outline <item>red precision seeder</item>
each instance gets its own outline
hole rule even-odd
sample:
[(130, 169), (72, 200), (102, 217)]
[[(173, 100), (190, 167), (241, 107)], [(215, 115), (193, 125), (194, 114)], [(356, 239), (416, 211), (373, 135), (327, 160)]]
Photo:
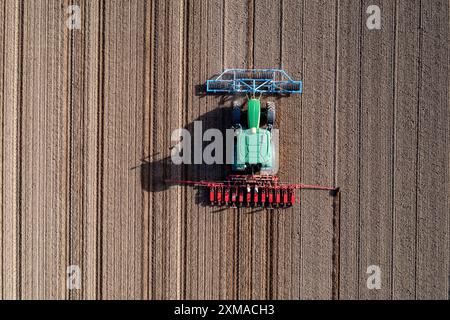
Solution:
[(257, 207), (284, 208), (292, 206), (295, 202), (295, 193), (296, 189), (307, 189), (322, 190), (337, 191), (338, 189), (334, 187), (316, 185), (296, 184), (281, 184), (277, 176), (267, 175), (229, 175), (225, 181), (216, 182), (208, 181), (170, 180), (166, 180), (166, 183), (177, 184), (184, 184), (196, 186), (200, 186), (208, 188), (208, 200), (210, 205), (215, 206), (245, 207)]

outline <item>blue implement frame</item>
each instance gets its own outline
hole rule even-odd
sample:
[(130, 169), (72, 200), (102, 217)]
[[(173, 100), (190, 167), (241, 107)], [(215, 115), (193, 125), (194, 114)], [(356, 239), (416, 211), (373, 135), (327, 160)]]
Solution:
[(206, 81), (206, 93), (249, 93), (253, 94), (257, 93), (272, 94), (294, 94), (302, 92), (302, 81), (294, 81), (284, 70), (278, 69), (226, 69), (218, 77)]

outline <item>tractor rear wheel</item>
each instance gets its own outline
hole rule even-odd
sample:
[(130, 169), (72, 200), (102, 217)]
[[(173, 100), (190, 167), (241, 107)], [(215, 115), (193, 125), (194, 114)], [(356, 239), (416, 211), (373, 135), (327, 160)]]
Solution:
[(234, 127), (240, 125), (241, 121), (241, 107), (239, 103), (238, 102), (234, 102), (233, 104), (232, 113), (232, 123)]
[(275, 103), (273, 102), (267, 102), (267, 125), (272, 126), (274, 126), (276, 114)]

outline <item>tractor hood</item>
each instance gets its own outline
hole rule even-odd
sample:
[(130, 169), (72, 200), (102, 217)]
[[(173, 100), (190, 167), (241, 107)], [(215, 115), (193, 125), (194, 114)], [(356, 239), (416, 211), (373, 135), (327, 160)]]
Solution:
[(248, 102), (248, 125), (249, 129), (255, 128), (253, 129), (255, 129), (259, 128), (260, 122), (260, 112), (261, 114), (260, 100), (258, 99), (249, 99)]

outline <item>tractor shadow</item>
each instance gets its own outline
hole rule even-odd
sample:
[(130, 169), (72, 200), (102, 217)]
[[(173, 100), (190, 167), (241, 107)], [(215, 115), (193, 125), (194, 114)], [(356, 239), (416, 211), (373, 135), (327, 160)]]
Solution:
[[(164, 147), (160, 150), (141, 159), (141, 163), (129, 170), (139, 170), (141, 186), (143, 190), (151, 193), (157, 193), (166, 191), (177, 184), (166, 183), (166, 180), (181, 180), (198, 181), (202, 180), (213, 181), (222, 181), (231, 171), (231, 166), (224, 164), (182, 164), (178, 165), (173, 163), (171, 156), (171, 152), (178, 142), (174, 142), (170, 141), (172, 132), (164, 132), (164, 136), (154, 137), (157, 139), (164, 139), (162, 144)], [(199, 121), (202, 125), (202, 134), (209, 129), (218, 129), (222, 132), (224, 141), (222, 153), (225, 161), (225, 130), (231, 127), (231, 106), (232, 97), (221, 96), (217, 98), (217, 106), (213, 109), (199, 116), (183, 127), (191, 134), (191, 163), (193, 163), (194, 152), (193, 147), (194, 139), (203, 139), (194, 136), (194, 122)], [(196, 190), (195, 203), (201, 205), (206, 205), (208, 200), (206, 187), (195, 187)], [(202, 152), (207, 145), (212, 143), (208, 141), (202, 143)], [(183, 185), (186, 188), (194, 188), (193, 186)]]

